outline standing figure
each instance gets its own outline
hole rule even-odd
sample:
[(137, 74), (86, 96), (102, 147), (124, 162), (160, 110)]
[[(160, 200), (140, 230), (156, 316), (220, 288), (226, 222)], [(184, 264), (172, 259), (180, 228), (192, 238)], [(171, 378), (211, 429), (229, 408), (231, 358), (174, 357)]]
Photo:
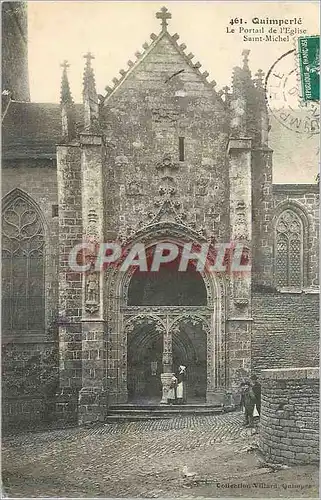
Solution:
[(255, 396), (255, 402), (257, 411), (260, 417), (261, 403), (261, 384), (258, 382), (256, 374), (251, 376), (252, 385), (252, 389)]
[(180, 365), (178, 371), (177, 378), (178, 382), (177, 389), (177, 400), (178, 404), (182, 404), (187, 401), (186, 400), (186, 366), (182, 365)]
[(96, 273), (92, 273), (88, 275), (87, 280), (86, 287), (87, 285), (87, 302), (97, 302), (98, 300), (98, 282)]
[(245, 383), (243, 381), (240, 385), (240, 409), (243, 413), (245, 409), (244, 398)]
[(178, 381), (175, 375), (173, 373), (173, 377), (172, 377), (169, 390), (167, 394), (167, 403), (170, 404), (175, 404), (177, 399), (177, 394), (176, 396), (177, 389), (177, 385)]
[(245, 418), (245, 425), (248, 427), (253, 427), (253, 415), (255, 403), (255, 396), (250, 383), (249, 381), (246, 381), (244, 387), (244, 396)]

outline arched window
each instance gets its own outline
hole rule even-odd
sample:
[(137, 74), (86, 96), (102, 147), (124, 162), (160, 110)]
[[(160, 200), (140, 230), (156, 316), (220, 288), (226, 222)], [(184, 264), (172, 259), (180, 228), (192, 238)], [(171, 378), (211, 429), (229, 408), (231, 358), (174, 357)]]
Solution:
[(18, 189), (8, 195), (4, 203), (2, 218), (2, 277), (3, 281), (2, 304), (2, 325), (4, 334), (43, 332), (45, 320), (44, 277), (44, 226), (36, 204), (25, 194)]
[(276, 264), (275, 262), (276, 282), (277, 286), (282, 287), (292, 287), (299, 288), (303, 286), (304, 250), (304, 226), (301, 218), (294, 210), (286, 209), (279, 216), (276, 222), (276, 240), (275, 244), (276, 248)]

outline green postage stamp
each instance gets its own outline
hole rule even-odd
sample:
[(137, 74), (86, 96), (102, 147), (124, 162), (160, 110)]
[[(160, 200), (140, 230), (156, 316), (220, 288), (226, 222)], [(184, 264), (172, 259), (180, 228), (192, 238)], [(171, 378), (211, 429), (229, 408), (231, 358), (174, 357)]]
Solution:
[(306, 100), (318, 101), (320, 97), (320, 36), (305, 36), (298, 38), (298, 47), (300, 67), (300, 73), (303, 99)]

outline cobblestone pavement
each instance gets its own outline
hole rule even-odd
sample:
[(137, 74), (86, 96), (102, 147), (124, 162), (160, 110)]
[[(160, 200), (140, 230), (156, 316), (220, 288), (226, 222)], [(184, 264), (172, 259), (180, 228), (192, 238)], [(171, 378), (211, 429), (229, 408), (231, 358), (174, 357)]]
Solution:
[[(248, 480), (260, 470), (257, 456), (252, 452), (248, 453), (249, 446), (255, 438), (248, 429), (243, 429), (241, 413), (232, 413), (224, 415), (175, 417), (171, 419), (107, 424), (89, 428), (78, 428), (12, 436), (4, 439), (2, 456), (3, 478), (7, 494), (18, 497), (57, 496), (92, 497), (124, 497), (128, 496), (147, 497), (174, 497), (203, 496), (216, 497), (231, 494), (230, 488), (218, 488), (219, 481)], [(305, 488), (299, 496), (313, 496), (318, 474), (317, 468), (304, 468)], [(249, 496), (245, 488), (241, 487), (237, 496)], [(255, 494), (251, 496), (272, 496), (261, 491), (261, 495)], [(286, 496), (284, 492), (274, 496)], [(301, 477), (297, 470), (295, 478)], [(269, 471), (264, 472), (270, 476)]]

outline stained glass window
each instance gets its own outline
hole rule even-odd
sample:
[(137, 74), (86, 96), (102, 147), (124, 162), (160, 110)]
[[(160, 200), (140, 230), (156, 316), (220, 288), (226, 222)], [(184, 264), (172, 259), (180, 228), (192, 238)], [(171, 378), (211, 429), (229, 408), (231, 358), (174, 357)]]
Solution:
[(277, 221), (276, 228), (276, 282), (279, 287), (302, 287), (303, 283), (303, 232), (304, 230), (301, 218), (294, 211), (287, 209), (282, 212)]
[(38, 210), (29, 198), (20, 191), (10, 197), (9, 201), (5, 204), (2, 215), (2, 277), (3, 281), (2, 306), (2, 324), (4, 333), (25, 332), (36, 332), (43, 331), (45, 306), (44, 299), (44, 229)]

